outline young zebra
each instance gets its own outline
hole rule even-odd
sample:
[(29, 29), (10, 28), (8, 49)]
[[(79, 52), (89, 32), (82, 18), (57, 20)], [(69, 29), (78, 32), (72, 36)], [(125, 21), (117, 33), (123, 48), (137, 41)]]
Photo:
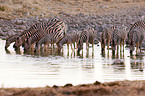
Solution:
[(78, 50), (77, 51), (78, 55), (83, 48), (83, 43), (86, 42), (86, 49), (88, 52), (89, 48), (89, 43), (92, 43), (92, 49), (93, 47), (95, 35), (94, 34), (94, 29), (92, 28), (88, 28), (90, 29), (84, 30), (82, 31), (78, 39), (77, 44), (77, 48)]
[(24, 44), (24, 49), (25, 51), (30, 49), (34, 49), (34, 44), (37, 42), (46, 34), (44, 30), (38, 29), (35, 33), (30, 36), (32, 37), (27, 38), (26, 42)]
[(106, 41), (107, 43), (107, 49), (109, 50), (110, 41), (111, 39), (112, 33), (115, 28), (116, 27), (112, 27), (108, 28), (104, 28), (102, 33), (101, 36), (101, 41), (100, 39), (101, 43), (101, 49), (102, 55), (105, 51)]
[(28, 30), (27, 30), (24, 32), (18, 37), (17, 38), (15, 44), (14, 48), (15, 47), (18, 47), (22, 45), (22, 43), (24, 43), (25, 42), (27, 38), (31, 37), (32, 34), (39, 29), (41, 29), (45, 31), (47, 35), (48, 34), (51, 34), (52, 33), (55, 39), (58, 39), (65, 35), (66, 31), (65, 24), (64, 22), (57, 19), (52, 19), (48, 21), (49, 22), (38, 23), (34, 25)]
[(15, 41), (18, 35), (19, 36), (21, 34), (15, 34), (10, 36), (6, 39), (5, 49), (7, 49), (9, 47), (11, 43), (15, 42)]
[(52, 33), (50, 34), (45, 34), (43, 37), (42, 36), (40, 40), (36, 42), (36, 47), (35, 51), (38, 52), (40, 52), (40, 47), (43, 43), (45, 46), (46, 51), (47, 49), (47, 45), (50, 44), (54, 44), (56, 42), (54, 38), (53, 39), (53, 34)]
[(131, 55), (134, 50), (134, 44), (136, 44), (136, 55), (137, 53), (138, 48), (140, 48), (140, 52), (141, 52), (141, 48), (145, 33), (145, 21), (139, 21), (135, 23), (134, 23), (130, 29), (130, 31), (128, 33), (127, 38), (128, 36), (128, 41), (130, 45), (130, 53)]
[(67, 48), (69, 51), (69, 43), (70, 45), (72, 50), (74, 51), (73, 46), (72, 48), (72, 44), (74, 44), (74, 49), (75, 47), (75, 41), (76, 43), (79, 37), (79, 34), (75, 32), (74, 32), (70, 34), (67, 34), (62, 38), (58, 40), (60, 41), (56, 42), (57, 47), (57, 51), (60, 52), (64, 44), (67, 44)]

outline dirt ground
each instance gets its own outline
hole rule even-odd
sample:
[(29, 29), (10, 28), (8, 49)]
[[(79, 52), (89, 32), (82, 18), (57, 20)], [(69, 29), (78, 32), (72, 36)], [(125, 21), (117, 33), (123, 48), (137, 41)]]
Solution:
[[(59, 15), (62, 12), (69, 13), (67, 14), (75, 15), (79, 13), (83, 13), (88, 15), (91, 14), (98, 15), (119, 14), (124, 15), (122, 14), (130, 15), (134, 14), (140, 9), (145, 8), (145, 0), (0, 0), (0, 19), (8, 19), (21, 18), (34, 16), (47, 17)], [(67, 84), (64, 86), (55, 86), (51, 87), (47, 86), (43, 88), (5, 88), (1, 87), (0, 90), (0, 96), (69, 96), (67, 95), (74, 96), (145, 96), (145, 81), (120, 81), (105, 83), (96, 82), (92, 84), (86, 84), (74, 86), (71, 84)]]
[[(63, 12), (69, 14), (75, 15), (79, 13), (83, 13), (87, 15), (92, 14), (99, 15), (118, 14), (122, 14), (120, 15), (127, 14), (134, 14), (134, 12), (135, 11), (137, 11), (141, 8), (144, 8), (145, 2), (145, 0), (0, 0), (0, 14), (1, 14), (0, 18), (10, 19), (15, 18), (20, 18), (25, 17), (36, 16), (49, 17), (53, 15), (59, 15), (59, 13)], [(134, 10), (134, 11), (130, 11), (130, 10)]]
[(55, 85), (52, 87), (47, 86), (42, 88), (0, 88), (0, 96), (144, 96), (145, 94), (145, 81), (120, 81), (105, 83), (101, 83), (97, 81), (92, 84), (85, 84), (74, 86), (71, 84), (67, 84), (63, 86), (57, 86)]

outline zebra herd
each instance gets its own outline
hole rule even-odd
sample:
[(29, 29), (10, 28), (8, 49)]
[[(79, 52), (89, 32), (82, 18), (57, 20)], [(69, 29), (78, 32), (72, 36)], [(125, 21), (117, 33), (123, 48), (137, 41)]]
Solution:
[[(7, 49), (13, 41), (14, 42), (16, 43), (12, 46), (15, 48), (19, 48), (22, 45), (24, 47), (24, 51), (34, 50), (34, 48), (36, 52), (39, 52), (42, 45), (44, 45), (46, 50), (49, 44), (53, 45), (53, 47), (55, 43), (57, 47), (57, 52), (59, 53), (63, 47), (64, 44), (71, 45), (71, 49), (74, 51), (75, 46), (75, 42), (77, 45), (76, 47), (78, 55), (83, 48), (83, 43), (86, 42), (86, 50), (90, 49), (89, 48), (89, 43), (91, 43), (93, 48), (94, 44), (94, 40), (96, 37), (96, 33), (97, 33), (94, 29), (90, 27), (86, 29), (82, 30), (83, 31), (79, 34), (78, 32), (73, 32), (70, 34), (67, 33), (67, 31), (66, 24), (62, 21), (58, 19), (54, 18), (53, 19), (49, 19), (47, 22), (39, 23), (36, 24), (32, 26), (27, 30), (26, 30), (21, 33), (9, 36), (6, 40), (5, 49)], [(139, 47), (141, 52), (141, 46), (144, 39), (145, 31), (145, 21), (139, 21), (135, 23), (134, 23), (128, 32), (122, 28), (119, 28), (115, 26), (113, 26), (109, 28), (104, 28), (101, 34), (99, 42), (100, 40), (101, 44), (101, 51), (103, 55), (105, 51), (106, 42), (108, 51), (109, 49), (110, 43), (111, 45), (112, 53), (115, 54), (116, 48), (118, 52), (118, 50), (119, 44), (122, 51), (121, 47), (123, 44), (123, 50), (124, 48), (125, 40), (130, 46), (130, 53), (132, 54), (136, 44), (136, 52), (137, 54), (138, 50)], [(74, 49), (73, 47), (72, 43), (73, 45), (74, 43)]]

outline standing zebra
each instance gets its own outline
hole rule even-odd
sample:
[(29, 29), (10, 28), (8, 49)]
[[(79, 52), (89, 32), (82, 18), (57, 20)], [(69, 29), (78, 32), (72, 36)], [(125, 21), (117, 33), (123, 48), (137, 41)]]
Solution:
[(77, 51), (78, 55), (83, 48), (83, 43), (86, 42), (86, 49), (88, 52), (89, 48), (89, 43), (92, 43), (92, 49), (93, 47), (95, 35), (94, 34), (94, 29), (92, 28), (88, 28), (90, 29), (84, 30), (82, 31), (78, 40), (77, 44), (77, 48), (78, 50)]
[[(101, 51), (103, 55), (105, 51), (106, 41), (107, 43), (107, 49), (109, 50), (110, 41), (111, 39), (112, 33), (115, 28), (114, 26), (109, 28), (104, 28), (102, 33), (101, 36), (101, 41), (100, 39), (101, 43)], [(108, 50), (108, 52), (109, 52), (109, 51)]]
[(27, 39), (31, 37), (33, 33), (34, 34), (38, 29), (41, 29), (45, 31), (47, 35), (48, 34), (53, 34), (53, 35), (56, 40), (60, 38), (66, 34), (66, 27), (64, 22), (59, 20), (55, 18), (56, 19), (52, 19), (47, 22), (39, 23), (38, 23), (34, 25), (28, 30), (27, 30), (24, 32), (18, 37), (17, 37), (14, 47), (18, 47), (22, 45), (22, 43), (24, 43)]
[(117, 46), (117, 51), (118, 53), (118, 49), (121, 39), (121, 31), (120, 33), (119, 29), (115, 28), (112, 33), (111, 38), (111, 46), (113, 55), (115, 55), (115, 52)]
[(72, 50), (74, 51), (73, 46), (72, 48), (72, 44), (74, 44), (74, 49), (75, 47), (75, 41), (76, 43), (79, 37), (79, 34), (75, 32), (74, 32), (70, 34), (66, 34), (63, 38), (59, 39), (60, 40), (56, 43), (57, 47), (57, 51), (60, 52), (64, 44), (67, 44), (67, 48), (69, 51), (69, 43), (70, 45)]
[(127, 38), (128, 36), (128, 41), (130, 45), (130, 53), (131, 55), (134, 50), (134, 46), (136, 43), (136, 55), (139, 47), (140, 48), (140, 52), (141, 52), (141, 48), (143, 40), (144, 40), (145, 30), (145, 21), (139, 21), (135, 23), (134, 23), (130, 29), (130, 31), (128, 33)]
[(113, 29), (115, 30), (112, 31), (111, 40), (111, 46), (113, 54), (115, 54), (116, 46), (117, 48), (117, 52), (118, 54), (119, 45), (120, 43), (120, 52), (122, 50), (121, 46), (123, 45), (123, 51), (124, 49), (124, 44), (126, 37), (127, 33), (125, 29), (122, 27), (119, 28), (117, 27)]
[(39, 52), (40, 52), (40, 47), (43, 43), (45, 46), (45, 50), (47, 50), (47, 45), (52, 44), (52, 46), (55, 42), (54, 38), (52, 33), (48, 34), (46, 34), (43, 36), (42, 37), (39, 41), (36, 42), (36, 50), (34, 51)]

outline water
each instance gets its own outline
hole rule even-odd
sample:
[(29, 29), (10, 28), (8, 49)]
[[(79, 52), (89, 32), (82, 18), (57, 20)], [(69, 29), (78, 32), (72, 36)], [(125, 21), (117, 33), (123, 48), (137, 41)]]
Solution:
[[(17, 54), (12, 47), (13, 44), (8, 48), (10, 52), (11, 53), (9, 53), (4, 50), (5, 42), (5, 41), (0, 39), (0, 45), (1, 43), (0, 50), (0, 87), (40, 87), (58, 85), (64, 86), (67, 83), (72, 83), (73, 85), (93, 83), (96, 81), (105, 82), (111, 81), (126, 80), (144, 80), (145, 78), (144, 65), (144, 58), (145, 56), (141, 56), (135, 57), (137, 56), (130, 57), (129, 50), (125, 48), (124, 54), (119, 55), (118, 57), (113, 59), (112, 56), (111, 49), (108, 56), (106, 52), (106, 55), (102, 57), (100, 54), (101, 49), (100, 46), (95, 45), (94, 48), (94, 55), (92, 52), (92, 48), (89, 48), (89, 54), (87, 55), (85, 50), (83, 51), (83, 55), (79, 56), (73, 53), (71, 55), (71, 47), (68, 55), (66, 44), (64, 47), (64, 50), (62, 55), (55, 55), (55, 52), (50, 54), (36, 55), (29, 55), (23, 54), (23, 51), (21, 47), (21, 53)], [(118, 58), (125, 63), (123, 64), (125, 65), (116, 64), (118, 65), (112, 64)], [(85, 44), (84, 47), (85, 49)]]

